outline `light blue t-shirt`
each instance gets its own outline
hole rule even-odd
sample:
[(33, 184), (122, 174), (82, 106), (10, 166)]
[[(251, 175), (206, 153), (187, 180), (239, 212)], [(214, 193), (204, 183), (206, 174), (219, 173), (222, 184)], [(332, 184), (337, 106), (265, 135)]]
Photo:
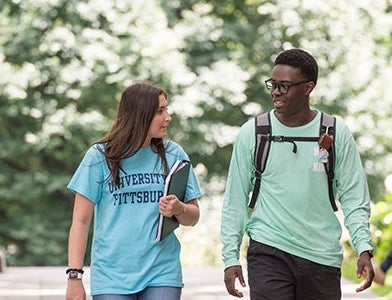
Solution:
[[(158, 155), (149, 147), (142, 148), (133, 156), (122, 161), (120, 177), (121, 183), (119, 187), (115, 186), (112, 181), (108, 181), (110, 172), (103, 155), (98, 149), (101, 145), (94, 145), (87, 152), (68, 185), (69, 189), (86, 197), (95, 204), (94, 231), (91, 259), (91, 294), (130, 294), (138, 292), (149, 286), (166, 286), (183, 287), (180, 259), (180, 244), (174, 233), (170, 234), (167, 238), (160, 242), (155, 241), (157, 230), (159, 215), (158, 205), (159, 199), (163, 194), (165, 177), (162, 164)], [(190, 160), (188, 156), (177, 143), (165, 141), (167, 148), (166, 156), (169, 166), (173, 165), (176, 160)], [(195, 174), (191, 167), (189, 175), (185, 198), (185, 202), (198, 198), (201, 194)]]

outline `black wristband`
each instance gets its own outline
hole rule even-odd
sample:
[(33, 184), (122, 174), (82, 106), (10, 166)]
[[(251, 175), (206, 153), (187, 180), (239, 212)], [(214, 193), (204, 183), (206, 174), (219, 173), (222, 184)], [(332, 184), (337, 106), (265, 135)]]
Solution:
[(80, 269), (72, 268), (70, 268), (66, 270), (65, 273), (67, 274), (72, 271), (79, 272), (77, 273), (83, 274), (84, 272), (84, 270)]
[(369, 257), (372, 258), (373, 258), (373, 251), (371, 250), (366, 250), (364, 251), (360, 254), (364, 253), (368, 253)]

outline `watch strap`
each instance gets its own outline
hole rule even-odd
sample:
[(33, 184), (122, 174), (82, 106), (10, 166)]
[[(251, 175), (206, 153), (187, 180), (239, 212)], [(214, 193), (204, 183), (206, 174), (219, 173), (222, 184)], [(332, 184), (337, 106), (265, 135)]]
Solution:
[(84, 270), (83, 269), (71, 268), (70, 268), (65, 271), (65, 273), (67, 278), (70, 279), (82, 279), (83, 277)]
[(373, 251), (371, 250), (366, 250), (364, 251), (360, 254), (364, 253), (368, 253), (369, 257), (372, 258), (373, 258)]

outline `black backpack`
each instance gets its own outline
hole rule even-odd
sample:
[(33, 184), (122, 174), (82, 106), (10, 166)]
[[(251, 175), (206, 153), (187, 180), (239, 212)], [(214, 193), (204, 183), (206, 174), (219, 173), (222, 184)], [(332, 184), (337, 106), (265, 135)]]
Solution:
[(253, 190), (251, 199), (248, 206), (253, 209), (255, 205), (260, 188), (261, 178), (265, 168), (269, 152), (271, 142), (291, 142), (293, 145), (293, 152), (297, 153), (297, 147), (294, 141), (307, 142), (318, 142), (321, 148), (329, 152), (328, 153), (325, 158), (324, 165), (328, 180), (329, 198), (332, 207), (334, 211), (338, 210), (334, 197), (333, 190), (333, 185), (335, 161), (335, 147), (334, 143), (336, 122), (336, 118), (328, 114), (324, 113), (321, 113), (320, 136), (316, 137), (297, 137), (275, 136), (271, 136), (271, 125), (269, 112), (260, 115), (255, 118), (255, 135), (256, 141), (254, 154), (255, 174), (256, 181)]

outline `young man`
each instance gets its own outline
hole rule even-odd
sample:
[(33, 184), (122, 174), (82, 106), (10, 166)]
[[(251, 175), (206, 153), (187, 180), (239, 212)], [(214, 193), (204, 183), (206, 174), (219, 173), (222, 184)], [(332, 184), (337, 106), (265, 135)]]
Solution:
[[(250, 216), (248, 208), (249, 196), (255, 181), (254, 174), (255, 124), (253, 119), (245, 123), (241, 128), (234, 146), (229, 171), (222, 213), (221, 233), (223, 244), (223, 258), (225, 265), (225, 284), (230, 295), (243, 298), (243, 293), (235, 288), (236, 279), (245, 288), (245, 283), (239, 258), (239, 252), (244, 232), (251, 238), (247, 254), (248, 280), (251, 300), (269, 299), (302, 300), (310, 299), (327, 300), (341, 300), (340, 269), (343, 257), (340, 241), (342, 231), (340, 223), (333, 210), (329, 199), (327, 179), (320, 153), (322, 150), (317, 142), (294, 141), (297, 151), (293, 152), (293, 142), (271, 142), (268, 159), (262, 176), (260, 189), (255, 208)], [(271, 78), (265, 81), (271, 95), (275, 107), (270, 113), (272, 136), (312, 137), (319, 136), (321, 112), (310, 108), (309, 97), (317, 83), (318, 71), (317, 63), (311, 55), (301, 49), (292, 49), (280, 53), (276, 59)], [(345, 217), (345, 225), (349, 231), (353, 246), (359, 254), (357, 276), (366, 278), (364, 284), (358, 288), (357, 292), (367, 289), (371, 285), (374, 275), (371, 259), (372, 249), (369, 226), (370, 204), (367, 182), (354, 139), (348, 128), (341, 120), (337, 119), (334, 145), (336, 154), (334, 185), (335, 194)]]

